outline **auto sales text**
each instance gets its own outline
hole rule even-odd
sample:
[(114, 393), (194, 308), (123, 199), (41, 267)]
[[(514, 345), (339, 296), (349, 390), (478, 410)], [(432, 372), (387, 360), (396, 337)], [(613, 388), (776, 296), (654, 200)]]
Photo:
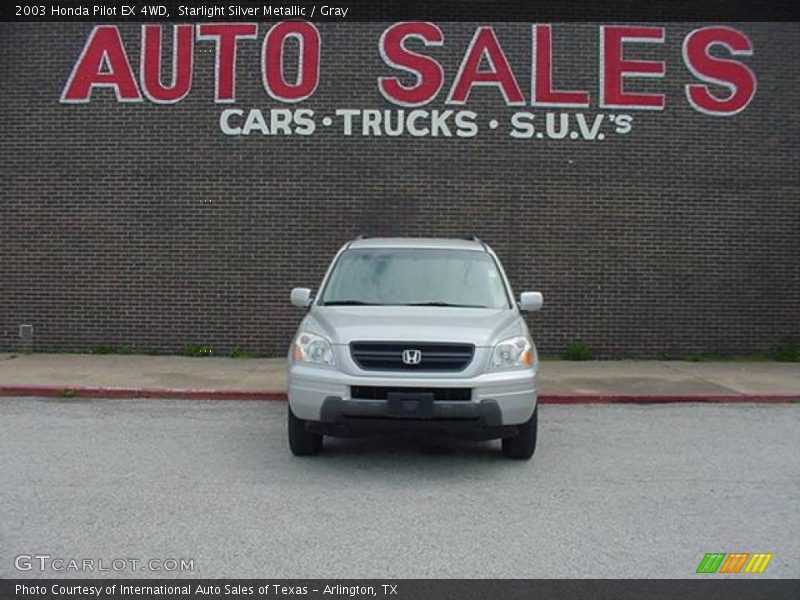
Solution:
[[(191, 94), (198, 52), (214, 52), (213, 102), (230, 105), (237, 102), (237, 80), (254, 76), (254, 67), (237, 58), (237, 51), (250, 44), (260, 48), (256, 73), (271, 108), (229, 108), (220, 112), (220, 130), (227, 135), (313, 134), (321, 126), (346, 135), (391, 135), (472, 137), (483, 128), (496, 129), (518, 139), (561, 139), (602, 140), (609, 134), (628, 134), (637, 111), (659, 112), (666, 109), (667, 97), (659, 82), (667, 72), (666, 60), (653, 59), (654, 50), (666, 42), (665, 27), (636, 25), (600, 25), (597, 30), (598, 56), (585, 58), (596, 66), (596, 80), (566, 90), (554, 77), (553, 66), (561, 53), (568, 54), (566, 28), (555, 44), (558, 26), (540, 22), (528, 26), (529, 46), (527, 73), (516, 72), (493, 25), (477, 26), (466, 46), (458, 42), (459, 68), (449, 74), (436, 56), (442, 46), (453, 44), (437, 24), (430, 22), (400, 22), (389, 25), (374, 41), (383, 66), (374, 76), (376, 97), (398, 108), (394, 111), (335, 106), (322, 115), (295, 107), (316, 94), (320, 81), (324, 37), (311, 21), (291, 20), (265, 26), (253, 23), (142, 24), (138, 39), (128, 41), (142, 50), (133, 57), (117, 25), (103, 24), (93, 27), (64, 84), (60, 100), (64, 104), (87, 103), (102, 96), (101, 87), (112, 90), (117, 102), (176, 104)], [(704, 25), (682, 34), (681, 66), (671, 70), (685, 73), (683, 89), (686, 104), (699, 113), (717, 117), (734, 115), (748, 108), (757, 90), (756, 74), (747, 64), (755, 49), (744, 31), (725, 25)], [(500, 107), (516, 111), (511, 117), (482, 119), (467, 106), (477, 93), (484, 101), (493, 97)], [(353, 63), (353, 70), (363, 70), (367, 58)], [(651, 48), (648, 60), (640, 57), (644, 44)], [(427, 108), (434, 101), (441, 105), (435, 109)], [(525, 90), (519, 81), (531, 81)], [(205, 16), (195, 12), (185, 16)]]

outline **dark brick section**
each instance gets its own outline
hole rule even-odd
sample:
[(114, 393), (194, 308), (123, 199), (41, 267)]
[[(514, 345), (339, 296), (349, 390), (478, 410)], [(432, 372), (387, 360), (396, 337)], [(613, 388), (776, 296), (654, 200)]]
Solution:
[[(222, 106), (213, 104), (213, 44), (197, 43), (192, 94), (175, 106), (118, 104), (109, 90), (96, 91), (90, 105), (60, 105), (60, 91), (90, 30), (90, 24), (0, 24), (0, 100), (3, 138), (0, 156), (0, 350), (23, 348), (31, 342), (19, 339), (19, 324), (33, 324), (35, 350), (89, 349), (102, 346), (178, 352), (187, 344), (205, 345), (222, 354), (235, 347), (282, 355), (302, 314), (287, 302), (291, 286), (316, 286), (338, 245), (359, 233), (413, 236), (480, 236), (498, 251), (517, 291), (539, 289), (547, 305), (529, 321), (541, 351), (552, 354), (581, 339), (606, 356), (684, 355), (694, 352), (763, 353), (788, 336), (800, 336), (800, 208), (798, 159), (800, 140), (800, 25), (741, 23), (756, 48), (748, 63), (758, 76), (758, 93), (747, 110), (731, 118), (715, 118), (693, 111), (684, 98), (683, 85), (692, 79), (682, 62), (680, 45), (691, 24), (669, 24), (666, 43), (636, 46), (633, 54), (667, 61), (667, 79), (632, 85), (667, 93), (667, 109), (660, 113), (635, 112), (633, 132), (599, 142), (518, 140), (484, 125), (492, 116), (505, 123), (512, 113), (492, 88), (476, 88), (468, 106), (480, 114), (481, 133), (475, 139), (346, 137), (322, 126), (312, 137), (223, 136), (217, 123)], [(321, 84), (313, 97), (301, 104), (321, 116), (339, 108), (394, 108), (378, 94), (375, 78), (388, 72), (376, 50), (383, 24), (320, 25), (323, 43)], [(596, 108), (598, 34), (596, 25), (555, 25), (556, 80), (561, 88), (592, 89), (592, 116)], [(277, 108), (261, 88), (259, 52), (266, 25), (261, 25), (258, 42), (240, 42), (236, 107)], [(466, 23), (443, 23), (446, 45), (431, 51), (445, 66), (446, 87), (428, 108), (440, 108), (474, 28)], [(495, 27), (525, 93), (529, 97), (530, 28), (519, 22)], [(121, 27), (129, 56), (139, 59), (139, 27)]]

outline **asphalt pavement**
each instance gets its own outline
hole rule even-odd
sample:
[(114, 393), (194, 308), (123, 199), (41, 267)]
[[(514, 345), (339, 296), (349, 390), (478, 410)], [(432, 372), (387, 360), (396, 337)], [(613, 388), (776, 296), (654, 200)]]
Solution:
[[(326, 578), (373, 577), (696, 577), (695, 570), (706, 552), (769, 552), (775, 555), (764, 574), (746, 577), (799, 577), (800, 569), (800, 405), (710, 405), (690, 404), (652, 405), (541, 406), (539, 448), (532, 462), (510, 462), (500, 455), (498, 442), (475, 443), (410, 436), (327, 441), (322, 456), (296, 459), (287, 451), (284, 403), (224, 401), (1, 398), (0, 411), (0, 577), (85, 576), (313, 577)], [(194, 560), (192, 572), (135, 571), (95, 572), (15, 570), (15, 556), (35, 554), (110, 562), (117, 558)]]

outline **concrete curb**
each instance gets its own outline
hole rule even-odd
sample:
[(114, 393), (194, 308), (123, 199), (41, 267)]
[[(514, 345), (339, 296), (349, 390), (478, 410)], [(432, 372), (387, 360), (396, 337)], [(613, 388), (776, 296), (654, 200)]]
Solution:
[(124, 388), (83, 387), (46, 386), (0, 386), (0, 396), (87, 398), (127, 399), (145, 398), (156, 399), (232, 400), (286, 401), (286, 393), (282, 391), (211, 390)]
[(780, 404), (800, 402), (800, 395), (766, 394), (729, 394), (725, 395), (689, 394), (656, 394), (648, 395), (626, 394), (609, 395), (587, 394), (554, 394), (550, 395), (541, 395), (538, 401), (542, 404), (639, 404), (666, 403), (717, 403), (721, 404), (740, 403), (775, 404)]
[[(0, 386), (0, 396), (79, 398), (135, 399), (139, 398), (162, 399), (230, 400), (286, 401), (286, 391), (209, 390), (82, 387), (46, 386)], [(800, 402), (800, 395), (792, 394), (728, 394), (724, 395), (686, 394), (544, 394), (539, 396), (539, 403), (568, 405), (583, 404), (643, 404), (666, 403), (739, 403), (780, 404)]]

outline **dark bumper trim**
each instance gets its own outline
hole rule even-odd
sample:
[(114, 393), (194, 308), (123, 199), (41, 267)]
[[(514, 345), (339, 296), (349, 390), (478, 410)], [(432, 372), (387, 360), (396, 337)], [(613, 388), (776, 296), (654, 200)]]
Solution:
[(466, 402), (434, 402), (432, 416), (417, 416), (412, 413), (401, 417), (392, 416), (389, 412), (389, 402), (381, 400), (368, 401), (362, 400), (345, 400), (337, 396), (328, 396), (322, 403), (320, 421), (306, 421), (306, 429), (311, 432), (340, 437), (345, 437), (374, 434), (390, 431), (417, 431), (487, 440), (513, 436), (518, 432), (516, 425), (502, 425), (501, 411), (496, 401), (492, 399), (483, 399), (480, 403)]

